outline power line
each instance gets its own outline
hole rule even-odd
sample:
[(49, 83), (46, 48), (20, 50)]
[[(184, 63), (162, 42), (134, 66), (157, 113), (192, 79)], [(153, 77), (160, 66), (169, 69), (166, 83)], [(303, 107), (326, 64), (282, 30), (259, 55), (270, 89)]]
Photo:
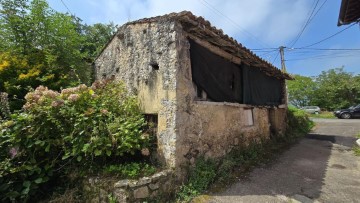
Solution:
[(277, 50), (271, 50), (273, 51), (268, 51), (263, 53), (258, 56), (261, 57), (265, 57), (263, 56), (274, 54), (272, 53), (279, 51)]
[(323, 51), (325, 50), (330, 51), (360, 51), (360, 48), (345, 48), (333, 49), (329, 48), (331, 49), (321, 48), (292, 48), (290, 49), (299, 50), (311, 50), (318, 51), (316, 50)]
[(272, 63), (273, 65), (279, 55), (280, 53), (281, 52), (277, 52), (277, 54)]
[(60, 0), (70, 14), (71, 16), (72, 14), (70, 10), (63, 0)]
[(230, 22), (236, 26), (239, 30), (245, 34), (246, 34), (252, 38), (262, 46), (265, 47), (270, 47), (265, 43), (263, 42), (254, 35), (251, 33), (247, 31), (239, 25), (233, 20), (227, 16), (217, 9), (212, 5), (205, 0), (199, 0), (200, 3), (214, 11), (220, 15), (225, 18)]
[(254, 48), (249, 50), (257, 51), (270, 50), (274, 50), (279, 48)]
[(328, 0), (325, 0), (316, 12), (310, 21), (315, 17), (322, 8), (327, 1)]
[(320, 55), (311, 57), (301, 58), (288, 59), (285, 61), (290, 61), (307, 60), (317, 60), (321, 59), (338, 58), (342, 58), (346, 57), (359, 56), (356, 54), (348, 54), (346, 55)]
[(294, 46), (299, 39), (302, 34), (307, 26), (308, 26), (311, 20), (313, 19), (312, 16), (315, 11), (316, 8), (319, 2), (319, 0), (317, 0), (307, 20), (303, 27), (296, 37), (293, 42), (290, 46), (290, 47)]
[[(296, 47), (294, 48), (289, 48), (286, 50), (295, 51), (299, 50), (320, 51), (328, 50), (331, 51), (359, 51), (360, 49), (360, 48), (310, 48), (300, 47)], [(269, 52), (278, 50), (280, 48), (268, 48), (266, 49), (249, 49), (256, 52)]]
[(319, 41), (312, 44), (306, 46), (300, 47), (300, 49), (303, 48), (307, 48), (321, 43), (337, 35), (353, 26), (357, 24), (356, 22), (343, 29), (331, 35), (330, 36), (323, 39)]

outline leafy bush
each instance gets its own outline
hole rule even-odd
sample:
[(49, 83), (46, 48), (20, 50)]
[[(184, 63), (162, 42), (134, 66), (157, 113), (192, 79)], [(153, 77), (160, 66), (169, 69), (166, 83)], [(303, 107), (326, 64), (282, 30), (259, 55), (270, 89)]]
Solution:
[(104, 172), (110, 174), (115, 174), (121, 178), (137, 178), (141, 176), (148, 176), (156, 172), (156, 168), (154, 166), (144, 163), (139, 163), (134, 162), (126, 164), (110, 165), (105, 167)]
[(308, 115), (305, 111), (298, 109), (295, 107), (290, 107), (288, 108), (287, 117), (288, 121), (287, 125), (287, 129), (286, 136), (289, 137), (297, 137), (303, 135), (307, 133), (311, 130), (314, 125), (314, 122), (309, 119)]
[(2, 201), (19, 200), (25, 201), (39, 191), (49, 189), (51, 182), (76, 168), (84, 171), (102, 165), (110, 160), (121, 160), (125, 155), (137, 153), (142, 149), (146, 152), (149, 141), (149, 135), (141, 133), (145, 122), (139, 108), (135, 97), (129, 97), (123, 84), (110, 81), (98, 82), (89, 87), (83, 85), (73, 88), (64, 89), (60, 92), (53, 91), (41, 86), (26, 95), (26, 103), (24, 107), (24, 112), (12, 115), (11, 119), (4, 122), (0, 125), (0, 194)]
[(216, 175), (216, 171), (217, 165), (215, 161), (210, 159), (206, 160), (202, 157), (199, 157), (195, 163), (195, 167), (190, 170), (189, 179), (187, 184), (180, 187), (180, 191), (177, 195), (178, 202), (179, 201), (184, 202), (188, 202), (194, 197), (207, 189), (212, 182), (214, 182)]

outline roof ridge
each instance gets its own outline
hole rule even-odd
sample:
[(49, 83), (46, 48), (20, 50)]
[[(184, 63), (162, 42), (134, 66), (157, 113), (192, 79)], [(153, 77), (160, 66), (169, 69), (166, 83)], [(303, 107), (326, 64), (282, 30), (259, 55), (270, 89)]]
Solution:
[(240, 54), (241, 51), (245, 52), (246, 56), (242, 55), (237, 57), (242, 59), (246, 63), (251, 64), (261, 69), (261, 68), (273, 69), (276, 73), (273, 75), (288, 79), (292, 79), (292, 76), (287, 73), (283, 72), (278, 68), (262, 58), (257, 55), (249, 49), (244, 46), (232, 37), (224, 33), (222, 29), (219, 29), (214, 26), (212, 26), (210, 22), (203, 17), (194, 15), (192, 12), (184, 10), (180, 12), (174, 12), (163, 15), (148, 18), (144, 18), (129, 22), (128, 22), (123, 25), (119, 27), (117, 32), (121, 30), (124, 26), (140, 23), (147, 23), (163, 21), (180, 21), (180, 23), (185, 23), (193, 25), (191, 26), (196, 26), (206, 28), (213, 33), (219, 36), (223, 40), (228, 42), (237, 49), (237, 54)]

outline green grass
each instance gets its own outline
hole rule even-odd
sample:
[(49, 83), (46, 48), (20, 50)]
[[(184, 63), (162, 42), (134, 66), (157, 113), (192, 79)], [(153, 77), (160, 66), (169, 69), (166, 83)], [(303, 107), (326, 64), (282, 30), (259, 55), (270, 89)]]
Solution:
[(333, 119), (337, 118), (333, 115), (333, 112), (324, 111), (319, 114), (309, 114), (308, 113), (309, 117), (316, 118), (329, 118)]
[(360, 147), (358, 146), (354, 146), (353, 149), (353, 151), (356, 156), (360, 156)]
[(360, 139), (360, 131), (356, 136), (356, 137)]

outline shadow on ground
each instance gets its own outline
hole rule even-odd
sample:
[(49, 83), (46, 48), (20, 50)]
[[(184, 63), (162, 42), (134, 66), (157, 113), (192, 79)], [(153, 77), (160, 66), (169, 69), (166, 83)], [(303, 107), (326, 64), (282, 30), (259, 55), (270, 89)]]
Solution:
[[(345, 166), (337, 165), (328, 166), (329, 159), (333, 150), (350, 150), (356, 138), (352, 137), (347, 137), (336, 135), (325, 135), (312, 133), (309, 134), (297, 144), (278, 158), (277, 163), (266, 165), (251, 172), (248, 177), (240, 180), (223, 193), (212, 195), (210, 202), (289, 202), (288, 197), (296, 198), (315, 199), (319, 198), (324, 182), (324, 180), (328, 167), (337, 167), (340, 169)], [(333, 147), (336, 143), (336, 149)]]

